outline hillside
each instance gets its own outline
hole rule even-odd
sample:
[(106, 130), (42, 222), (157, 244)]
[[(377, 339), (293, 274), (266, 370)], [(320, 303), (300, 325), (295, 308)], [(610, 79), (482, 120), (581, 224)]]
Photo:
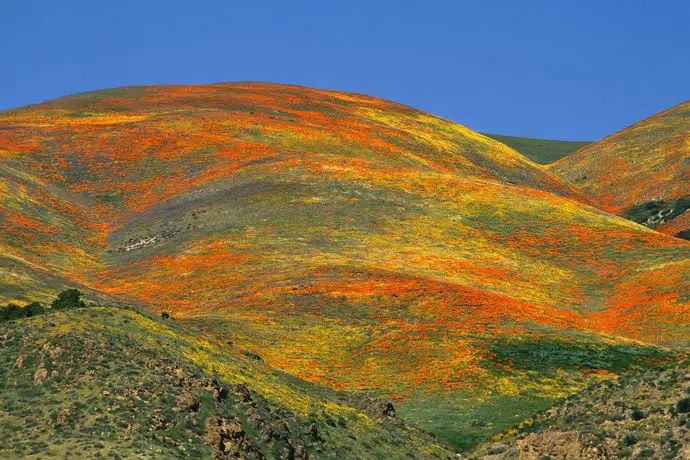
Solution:
[(565, 182), (507, 146), (451, 122), (400, 105), (367, 96), (289, 86), (248, 83), (236, 84), (123, 88), (73, 96), (0, 114), (0, 249), (0, 301), (48, 300), (62, 287), (77, 286), (92, 299), (130, 304), (158, 313), (166, 311), (190, 327), (258, 354), (268, 365), (308, 381), (344, 391), (369, 391), (395, 400), (400, 414), (462, 449), (492, 435), (596, 380), (664, 360), (673, 348), (688, 346), (690, 245), (581, 203), (587, 199)]
[(243, 354), (241, 350), (169, 320), (158, 320), (126, 309), (91, 307), (57, 312), (0, 324), (1, 363), (0, 386), (3, 396), (0, 406), (0, 452), (3, 458), (47, 457), (106, 458), (265, 458), (449, 458), (451, 452), (419, 430), (406, 426), (384, 402), (342, 394), (286, 376)]
[(548, 169), (580, 189), (595, 200), (598, 206), (665, 233), (675, 235), (690, 229), (690, 215), (687, 211), (690, 207), (690, 173), (690, 102), (686, 102), (648, 118), (584, 148), (550, 165)]
[(541, 139), (511, 136), (495, 134), (484, 134), (487, 136), (505, 144), (526, 156), (531, 160), (539, 164), (547, 164), (552, 163), (570, 154), (591, 144), (591, 142), (581, 141), (565, 141)]
[[(5, 265), (12, 265), (13, 297), (22, 297), (21, 289), (51, 297), (52, 287), (79, 281), (77, 274), (99, 270), (105, 250), (120, 251), (133, 248), (122, 242), (112, 243), (119, 229), (138, 216), (160, 204), (194, 194), (211, 196), (216, 188), (228, 188), (222, 181), (243, 181), (266, 174), (262, 182), (275, 182), (273, 194), (295, 193), (310, 176), (324, 177), (314, 185), (353, 181), (361, 183), (413, 171), (425, 187), (424, 175), (449, 176), (459, 175), (528, 185), (570, 196), (580, 196), (563, 183), (508, 148), (463, 127), (400, 105), (364, 96), (277, 85), (233, 84), (179, 87), (125, 88), (72, 96), (36, 106), (6, 112), (0, 115), (1, 189), (4, 233), (1, 245)], [(161, 230), (156, 245), (160, 245), (165, 231), (180, 233), (199, 228), (186, 221), (187, 227)], [(143, 234), (136, 248), (144, 248), (148, 237)]]
[(554, 406), (479, 447), (469, 457), (475, 459), (507, 460), (517, 458), (533, 459), (554, 458), (604, 458), (690, 459), (690, 380), (689, 363), (687, 359), (667, 369), (655, 369), (594, 385)]

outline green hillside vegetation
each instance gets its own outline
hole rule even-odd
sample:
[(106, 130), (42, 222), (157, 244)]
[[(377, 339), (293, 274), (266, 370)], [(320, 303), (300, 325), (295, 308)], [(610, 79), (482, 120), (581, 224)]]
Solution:
[(250, 351), (213, 341), (171, 319), (156, 318), (125, 308), (81, 306), (49, 311), (37, 316), (0, 323), (0, 370), (0, 458), (48, 457), (97, 458), (297, 458), (447, 458), (452, 454), (431, 437), (399, 420), (392, 404), (367, 396), (352, 396), (314, 385), (272, 370)]
[(548, 164), (556, 161), (592, 143), (585, 141), (569, 141), (551, 140), (511, 136), (484, 133), (485, 135), (505, 144), (523, 154), (533, 161), (540, 164)]
[[(556, 405), (475, 450), (469, 458), (491, 458), (495, 460), (519, 458), (617, 458), (690, 459), (690, 361), (686, 360), (668, 369), (655, 369), (622, 377), (594, 385)], [(578, 452), (582, 455), (578, 457), (565, 457)]]

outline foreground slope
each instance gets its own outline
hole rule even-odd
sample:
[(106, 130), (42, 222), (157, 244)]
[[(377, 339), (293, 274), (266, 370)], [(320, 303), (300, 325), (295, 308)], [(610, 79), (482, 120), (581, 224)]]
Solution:
[(663, 359), (670, 348), (688, 346), (690, 245), (581, 203), (585, 199), (560, 179), (508, 147), (458, 125), (400, 105), (360, 95), (267, 84), (228, 84), (200, 86), (128, 88), (81, 94), (0, 115), (1, 174), (2, 301), (51, 297), (53, 286), (76, 285), (93, 295), (167, 312), (216, 336), (258, 353), (268, 364), (310, 381), (345, 390), (369, 390), (397, 398), (402, 412), (457, 446), (468, 446), (595, 380)]
[(452, 453), (428, 436), (398, 420), (391, 406), (318, 387), (274, 371), (259, 361), (246, 357), (238, 349), (168, 321), (156, 320), (127, 309), (93, 307), (47, 313), (46, 315), (0, 324), (1, 361), (0, 386), (3, 396), (0, 406), (0, 457), (7, 458), (74, 456), (78, 458), (256, 458), (449, 458)]
[(547, 164), (552, 163), (570, 154), (591, 144), (591, 142), (581, 141), (565, 141), (542, 139), (511, 136), (495, 134), (486, 134), (487, 136), (505, 144), (526, 156), (533, 161), (540, 164)]
[(594, 198), (601, 207), (663, 232), (674, 235), (690, 228), (690, 215), (687, 211), (690, 207), (690, 102), (686, 102), (657, 114), (576, 152), (550, 165), (549, 169)]
[(533, 459), (556, 458), (588, 459), (601, 458), (627, 458), (686, 459), (690, 457), (690, 363), (687, 359), (667, 369), (655, 369), (594, 385), (543, 412), (479, 447), (473, 451), (469, 458), (499, 460), (519, 458)]

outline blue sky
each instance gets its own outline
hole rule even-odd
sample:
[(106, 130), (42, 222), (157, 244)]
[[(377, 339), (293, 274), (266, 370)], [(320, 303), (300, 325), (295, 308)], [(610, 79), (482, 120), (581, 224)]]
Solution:
[(211, 0), (179, 1), (3, 0), (0, 15), (0, 110), (30, 104), (76, 92), (125, 85), (259, 80), (290, 83), (360, 92), (395, 100), (442, 116), (486, 132), (575, 140), (598, 139), (638, 120), (690, 98), (690, 1), (506, 1), (421, 1), (332, 0), (312, 1)]

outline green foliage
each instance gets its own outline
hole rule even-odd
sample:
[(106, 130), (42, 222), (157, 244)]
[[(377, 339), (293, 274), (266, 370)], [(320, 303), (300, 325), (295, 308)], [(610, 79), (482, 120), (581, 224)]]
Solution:
[(25, 306), (24, 311), (26, 317), (31, 317), (39, 315), (44, 313), (46, 311), (45, 310), (41, 303), (36, 301), (34, 301)]
[(625, 435), (623, 439), (623, 443), (626, 445), (631, 446), (637, 443), (638, 441), (637, 437), (633, 434), (629, 433)]
[(630, 344), (595, 342), (586, 337), (565, 340), (561, 338), (553, 338), (545, 337), (538, 340), (497, 340), (489, 345), (489, 349), (494, 355), (497, 361), (501, 362), (510, 361), (517, 369), (528, 369), (549, 375), (560, 369), (601, 369), (618, 372), (634, 367), (639, 367), (644, 363), (652, 363), (663, 359), (665, 353), (654, 347)]
[(690, 412), (690, 398), (683, 398), (677, 402), (676, 407), (677, 412), (682, 413), (686, 413)]
[(5, 307), (0, 310), (0, 320), (4, 320), (7, 321), (12, 320), (19, 319), (24, 317), (24, 310), (19, 306), (15, 304), (10, 303)]
[(169, 313), (166, 312), (162, 312), (161, 314), (161, 318), (164, 319), (169, 319), (170, 317)]
[(81, 298), (82, 294), (79, 290), (75, 289), (68, 289), (59, 293), (58, 297), (52, 302), (51, 306), (55, 309), (69, 309), (73, 308), (84, 307), (85, 305)]
[(631, 414), (631, 418), (636, 421), (639, 421), (645, 418), (645, 413), (641, 410), (637, 408), (635, 410), (634, 408)]
[(644, 225), (650, 228), (654, 228), (662, 222), (667, 222), (684, 213), (690, 208), (690, 197), (685, 197), (675, 200), (654, 200), (636, 205), (629, 209), (623, 212), (623, 216), (630, 220)]
[(247, 357), (253, 360), (260, 361), (262, 360), (261, 356), (256, 353), (249, 351), (244, 351), (243, 354)]

